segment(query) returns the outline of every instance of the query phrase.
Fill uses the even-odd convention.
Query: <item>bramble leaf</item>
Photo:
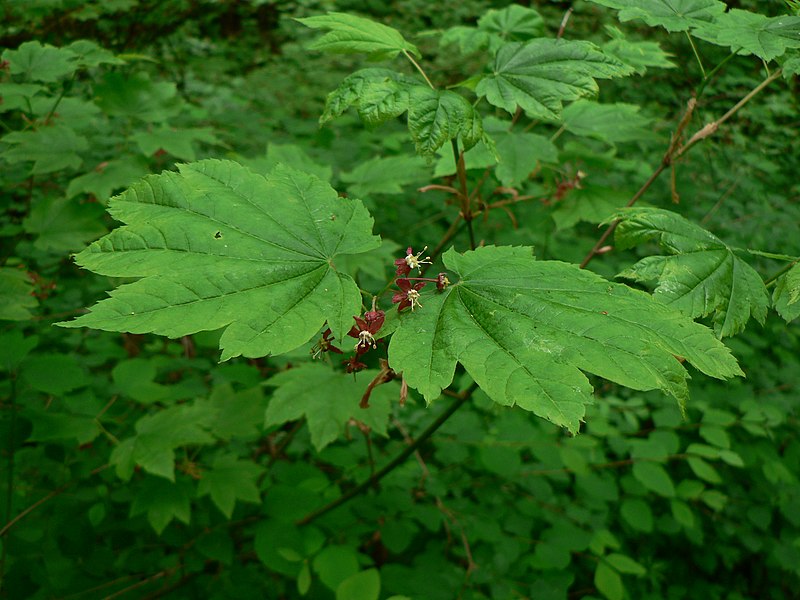
[[[344,113],[350,106],[354,107],[365,122],[371,125],[377,125],[403,114],[408,108],[407,87],[420,84],[417,80],[388,69],[376,68],[368,68],[357,71],[346,77],[338,87],[327,96],[324,111],[320,118],[321,125]]]
[[[800,264],[795,264],[791,269],[777,280],[772,299],[773,305],[782,318],[788,322],[800,317]]]
[[[695,36],[718,45],[728,46],[735,52],[755,55],[768,62],[782,55],[790,48],[800,48],[800,16],[786,16],[771,17],[739,9],[733,9],[717,17],[714,22],[700,27],[693,32]]]
[[[727,5],[717,0],[589,0],[593,3],[619,10],[619,19],[623,22],[641,18],[650,27],[661,26],[671,32],[687,30],[713,21],[725,12]]]
[[[338,12],[330,12],[326,15],[295,19],[299,22],[313,29],[325,29],[330,31],[310,45],[308,49],[319,50],[334,53],[365,53],[375,58],[391,58],[404,51],[419,57],[420,53],[416,46],[405,40],[401,33],[390,27],[362,17]]]
[[[586,405],[592,402],[592,389],[582,370],[638,390],[662,389],[682,402],[686,400],[688,374],[675,356],[684,357],[697,368],[712,377],[726,378],[742,374],[734,358],[707,328],[692,321],[641,292],[609,281],[575,266],[555,261],[535,261],[529,247],[487,247],[461,254],[449,249],[442,258],[452,280],[460,280],[442,292],[422,296],[422,309],[402,314],[389,348],[390,365],[431,403],[452,382],[457,361],[461,364],[490,398],[502,405],[517,405],[576,433]]]
[[[127,224],[95,242],[75,257],[78,264],[99,274],[117,277],[139,277],[139,281],[121,286],[87,314],[60,325],[68,327],[91,327],[110,331],[151,332],[176,338],[200,331],[226,328],[220,340],[223,361],[238,355],[256,357],[287,352],[307,342],[326,321],[339,339],[352,326],[352,316],[361,312],[360,292],[350,277],[336,270],[335,257],[341,254],[358,254],[379,246],[379,239],[371,234],[372,218],[359,200],[340,198],[329,185],[307,174],[280,165],[266,178],[230,161],[209,160],[180,166],[180,171],[148,177],[109,202],[109,213]]]
[[[616,230],[617,247],[628,248],[654,237],[671,256],[648,256],[617,276],[642,282],[658,280],[653,296],[661,302],[672,306],[693,318],[714,314],[713,321],[715,331],[720,338],[733,335],[743,330],[750,316],[763,324],[769,304],[769,297],[763,282],[755,270],[736,256],[732,250],[714,235],[673,212],[654,208],[631,208],[614,215],[622,220]]]
[[[211,469],[202,471],[197,491],[198,498],[209,494],[214,503],[225,516],[230,520],[237,500],[257,504],[261,502],[261,497],[257,484],[257,480],[264,471],[263,467],[250,461],[240,460],[230,454],[224,454],[217,457]]]
[[[499,48],[490,74],[481,79],[474,90],[480,96],[485,96],[488,102],[513,114],[519,105],[531,118],[553,120],[559,119],[563,103],[587,96],[594,96],[599,90],[595,78],[609,78],[630,74],[631,69],[617,60],[602,53],[595,45],[588,42],[547,39],[536,39],[526,43],[507,43]]]
[[[385,69],[363,69],[349,76],[327,97],[326,106],[319,122],[324,123],[341,114],[351,106],[355,107],[362,120],[369,125],[379,125],[408,111],[408,128],[415,145],[418,154],[429,158],[449,140],[459,138],[465,150],[477,144],[484,136],[480,115],[466,99],[455,92],[435,90],[426,85],[420,85],[417,80]]]
[[[350,377],[343,377],[341,373],[321,364],[308,364],[285,371],[267,380],[266,385],[276,388],[267,408],[265,425],[269,427],[305,417],[308,423],[312,443],[318,452],[340,437],[350,419],[355,419],[365,424],[380,435],[385,436],[391,408],[391,400],[399,395],[399,390],[393,386],[385,385],[375,388],[370,397],[368,408],[360,408],[359,404],[369,382],[376,375],[377,371],[361,371],[357,380]]]
[[[463,145],[461,150],[469,150],[483,138],[483,129],[480,115],[465,98],[452,91],[441,91],[422,86],[417,86],[409,89],[408,127],[416,146],[417,154],[428,157],[433,157],[437,149],[452,139],[460,138]]]

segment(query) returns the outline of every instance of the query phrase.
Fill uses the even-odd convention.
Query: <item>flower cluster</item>
[[[432,264],[429,256],[423,259],[421,257],[423,253],[427,250],[427,246],[425,246],[422,251],[416,254],[413,253],[412,247],[407,247],[406,256],[395,260],[394,263],[397,267],[395,276],[402,277],[409,274],[413,269],[417,269],[421,274],[423,264]]]
[[[406,277],[415,267],[421,274],[423,270],[422,265],[431,264],[430,257],[420,258],[427,249],[427,245],[421,252],[414,254],[412,247],[407,247],[406,256],[395,260],[397,278],[395,283],[401,289],[393,295],[392,302],[399,305],[398,311],[410,307],[412,311],[416,308],[421,308],[420,297],[420,290],[429,282],[435,283],[438,290],[443,291],[450,283],[446,273],[439,273],[436,278],[412,277]]]

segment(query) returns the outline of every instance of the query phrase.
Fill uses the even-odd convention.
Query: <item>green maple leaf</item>
[[[144,480],[131,505],[130,515],[135,516],[146,512],[149,523],[159,535],[172,520],[176,518],[186,524],[190,524],[191,514],[191,501],[194,496],[194,491],[189,481],[180,481],[172,483],[160,478],[150,477]]]
[[[267,408],[265,422],[267,427],[306,417],[310,431],[312,444],[319,451],[340,437],[350,419],[355,419],[367,425],[375,432],[382,436],[386,435],[392,400],[398,397],[398,388],[391,385],[382,385],[375,388],[371,395],[368,409],[360,408],[359,404],[369,382],[378,371],[361,371],[357,380],[343,375],[322,364],[308,364],[278,374],[267,381],[267,385],[276,388]]]
[[[194,405],[183,404],[171,407],[141,418],[135,423],[136,435],[123,441],[113,449],[109,463],[116,466],[117,474],[123,479],[128,480],[132,476],[134,467],[138,465],[151,474],[174,481],[175,449],[186,445],[208,445],[216,441],[209,431],[213,426],[217,411],[209,405],[199,403]]]
[[[653,295],[658,301],[672,306],[694,318],[713,314],[714,329],[719,337],[731,336],[742,330],[751,316],[763,324],[769,304],[769,296],[762,280],[755,270],[735,255],[732,249],[714,235],[673,212],[652,208],[631,208],[614,215],[622,220],[615,231],[617,247],[628,248],[650,239],[656,239],[669,256],[649,256],[622,272],[618,276],[642,282],[659,281]]]
[[[299,22],[313,29],[325,29],[330,31],[309,46],[309,49],[318,50],[334,53],[365,53],[377,59],[391,58],[402,52],[408,52],[418,57],[420,56],[419,50],[405,39],[397,30],[372,20],[344,13],[331,12],[326,15],[295,19]]]
[[[431,402],[452,382],[456,364],[460,362],[487,395],[501,405],[517,405],[574,432],[578,430],[587,403],[592,403],[592,389],[582,370],[638,390],[660,389],[676,397],[682,404],[687,398],[687,372],[675,356],[682,356],[701,371],[713,377],[726,378],[742,374],[735,360],[710,330],[640,292],[565,263],[534,260],[531,248],[509,247],[488,247],[460,254],[451,249],[442,256],[451,278],[460,280],[443,291],[422,297],[422,308],[404,313],[389,346],[390,367],[403,373],[406,381]]]
[[[32,315],[32,310],[38,306],[37,298],[33,294],[33,283],[25,270],[8,267],[0,267],[0,320],[28,320]]]
[[[213,133],[212,128],[197,128],[177,129],[164,126],[154,130],[137,132],[130,136],[137,144],[145,156],[151,156],[159,150],[163,150],[181,160],[194,161],[196,157],[194,146],[195,142],[203,142],[207,144],[220,144],[219,140]]]
[[[588,42],[546,39],[536,39],[526,43],[507,43],[499,48],[490,74],[482,78],[474,90],[480,96],[485,96],[488,102],[513,114],[519,105],[532,118],[551,120],[558,120],[564,103],[583,97],[596,95],[598,88],[595,79],[628,75],[632,70],[617,60],[604,54],[594,45]]]
[[[326,320],[338,339],[352,326],[352,316],[361,313],[361,297],[354,280],[336,269],[335,258],[341,254],[359,254],[379,246],[379,237],[371,235],[372,219],[359,200],[340,198],[327,183],[307,174],[280,165],[266,178],[230,161],[209,160],[181,166],[179,171],[148,177],[108,203],[111,215],[127,224],[90,245],[75,258],[80,266],[111,277],[139,277],[139,281],[121,286],[84,315],[61,326],[156,334],[177,337],[201,331],[226,328],[221,338],[222,360],[241,355],[255,357],[287,352],[302,345],[317,333]]]
[[[37,236],[34,244],[37,248],[57,252],[77,251],[87,243],[96,239],[107,232],[102,220],[103,212],[102,205],[95,203],[79,203],[77,199],[52,197],[42,199],[34,205],[29,214],[23,221],[23,227],[26,232]]]
[[[199,498],[205,495],[210,495],[213,502],[228,519],[230,519],[237,500],[257,504],[261,502],[261,496],[256,482],[264,471],[263,467],[252,462],[238,459],[234,455],[224,454],[217,457],[210,470],[203,470],[198,486],[197,494]]]
[[[795,264],[791,269],[777,280],[772,299],[775,310],[788,322],[800,317],[800,264]]]
[[[0,141],[14,145],[1,155],[10,164],[28,161],[34,161],[30,174],[43,174],[70,168],[78,168],[82,162],[82,158],[78,153],[88,149],[88,142],[86,138],[77,134],[72,128],[62,125],[55,125],[42,127],[36,130],[12,132],[3,137]]]
[[[486,12],[478,21],[477,27],[456,26],[445,31],[440,40],[440,45],[457,44],[463,53],[470,53],[486,48],[493,52],[506,41],[524,41],[542,35],[544,31],[544,22],[540,14],[534,10],[517,4],[512,5],[502,9],[492,9]]]
[[[670,54],[662,50],[657,42],[647,41],[628,41],[620,29],[606,24],[605,29],[612,39],[602,45],[603,52],[616,58],[621,62],[633,68],[637,74],[644,75],[648,67],[665,68],[675,68],[676,65],[669,60]]]
[[[714,21],[695,30],[693,35],[719,45],[730,47],[733,51],[745,54],[753,54],[766,61],[770,61],[782,55],[790,48],[800,48],[800,16],[788,16],[770,17],[740,9],[732,9]]]
[[[430,180],[430,169],[422,158],[410,156],[389,156],[387,157],[376,157],[361,163],[351,171],[341,174],[341,180],[349,184],[348,190],[357,196],[368,196],[376,193],[385,194],[400,194],[404,192],[404,187],[413,183],[421,183]]]
[[[26,80],[48,82],[54,82],[73,73],[76,69],[78,55],[66,48],[57,48],[50,45],[43,45],[37,41],[30,41],[21,44],[17,50],[7,50],[3,52],[2,59],[9,61],[10,74],[23,76]]]
[[[564,109],[563,116],[564,126],[566,130],[576,135],[595,138],[612,144],[633,141],[653,139],[653,120],[639,114],[640,106],[622,103],[604,104],[582,99],[575,102]]]
[[[684,31],[712,22],[726,11],[726,4],[717,0],[590,0],[591,2],[614,9],[619,10],[619,18],[622,22],[641,18],[648,26],[660,26],[671,32]]]

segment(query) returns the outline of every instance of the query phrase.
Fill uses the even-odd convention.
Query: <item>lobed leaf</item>
[[[735,52],[754,55],[766,61],[770,61],[782,55],[790,48],[800,48],[800,16],[784,16],[771,17],[739,9],[733,9],[721,15],[711,23],[699,27],[692,33],[700,38],[718,45],[728,46]]]
[[[672,306],[694,318],[714,314],[713,321],[715,331],[720,338],[733,335],[743,330],[750,316],[763,323],[769,303],[769,297],[765,286],[757,272],[745,262],[736,256],[732,250],[714,235],[673,212],[654,208],[629,208],[614,216],[622,220],[616,230],[616,240],[619,247],[626,248],[654,238],[671,256],[648,256],[618,275],[641,282],[659,281],[653,295],[659,301]]]
[[[419,57],[420,53],[416,46],[405,40],[401,33],[390,27],[362,17],[338,12],[330,12],[326,15],[295,19],[299,22],[313,29],[324,29],[329,31],[309,46],[310,49],[336,53],[365,53],[376,58],[391,58],[404,51]]]
[[[687,399],[687,372],[675,356],[680,356],[711,377],[726,378],[742,374],[734,358],[709,330],[645,294],[570,265],[553,261],[535,261],[530,248],[508,247],[486,247],[460,255],[451,249],[442,257],[446,268],[460,280],[442,292],[424,297],[422,309],[402,314],[389,348],[389,362],[430,403],[452,382],[456,365],[460,362],[487,395],[501,405],[518,405],[576,433],[586,405],[592,401],[592,389],[582,370],[638,390],[662,389],[682,402]]]
[[[340,198],[329,185],[312,176],[280,165],[266,178],[230,161],[209,160],[180,166],[180,171],[148,177],[108,203],[111,215],[128,225],[115,230],[77,255],[78,264],[97,273],[115,277],[137,277],[141,280],[121,286],[84,316],[59,325],[180,337],[200,331],[225,328],[220,341],[223,361],[238,355],[254,357],[287,352],[309,341],[326,320],[338,339],[352,326],[352,316],[361,312],[360,292],[352,279],[336,269],[335,258],[341,254],[357,254],[377,247],[379,239],[371,234],[372,219],[359,200]]]
[[[589,0],[594,3],[614,9],[619,10],[619,19],[623,22],[641,18],[648,26],[660,26],[671,32],[687,30],[713,21],[725,12],[727,5],[717,0]]]
[[[37,41],[31,41],[21,44],[17,50],[7,50],[3,52],[2,59],[9,62],[9,67],[11,75],[18,75],[29,81],[54,82],[70,75],[76,70],[78,57],[76,53],[66,48],[57,48],[47,44],[43,45]]]
[[[640,106],[625,103],[601,104],[593,101],[581,99],[576,101],[564,109],[563,116],[564,126],[566,130],[576,135],[595,138],[611,144],[652,139],[653,135],[653,121],[639,114]]]
[[[564,102],[572,101],[582,97],[596,95],[598,88],[595,79],[616,77],[630,74],[631,69],[617,60],[604,54],[594,45],[588,42],[546,39],[536,39],[526,43],[507,43],[500,47],[496,55],[491,74],[481,79],[474,90],[480,96],[485,96],[488,102],[513,114],[519,105],[533,119],[558,120]]]
[[[661,49],[657,42],[647,41],[628,41],[620,29],[606,24],[605,29],[612,39],[602,45],[602,49],[604,53],[615,58],[634,69],[638,75],[644,75],[648,67],[665,68],[675,68],[676,65],[669,60],[670,54]]]
[[[362,371],[359,380],[344,376],[326,365],[308,364],[300,367],[287,370],[269,379],[266,385],[276,387],[266,411],[265,427],[278,425],[305,417],[308,423],[312,443],[318,452],[343,435],[350,420],[355,419],[367,425],[379,435],[386,436],[392,397],[399,393],[392,386],[380,386],[373,391],[368,409],[360,408],[359,404],[369,381],[378,372],[374,371]]]
[[[773,306],[782,318],[788,322],[800,317],[800,264],[795,264],[791,269],[777,280],[774,292],[772,298]]]
[[[477,27],[458,26],[450,28],[444,32],[440,39],[440,45],[457,44],[463,53],[469,53],[485,49],[495,52],[504,42],[513,41],[524,41],[542,35],[544,31],[544,22],[540,14],[533,9],[513,4],[505,8],[488,10],[478,21]]]

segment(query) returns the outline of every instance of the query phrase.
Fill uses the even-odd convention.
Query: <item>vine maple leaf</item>
[[[353,279],[335,269],[336,256],[358,254],[378,247],[380,238],[371,234],[372,218],[359,200],[340,198],[328,184],[315,177],[284,166],[277,166],[266,178],[230,161],[209,160],[180,166],[180,170],[146,178],[109,202],[109,213],[126,224],[97,241],[76,256],[77,264],[105,276],[142,278],[136,282],[122,285],[80,318],[59,325],[178,337],[205,330],[225,329],[220,341],[223,361],[238,355],[254,357],[287,352],[307,342],[327,322],[335,337],[341,339],[352,324],[352,315],[361,313],[360,293]]]
[[[684,403],[688,397],[687,372],[676,356],[682,357],[708,375],[722,379],[743,374],[728,349],[715,338],[712,331],[651,298],[648,294],[609,281],[567,263],[534,260],[530,247],[487,247],[460,254],[451,249],[443,255],[444,265],[461,280],[424,300],[424,309],[400,315],[400,324],[389,345],[389,365],[431,402],[453,381],[456,363],[460,363],[490,398],[502,405],[517,405],[576,433],[587,403],[592,403],[592,388],[583,372],[591,373],[637,390],[661,389]]]

